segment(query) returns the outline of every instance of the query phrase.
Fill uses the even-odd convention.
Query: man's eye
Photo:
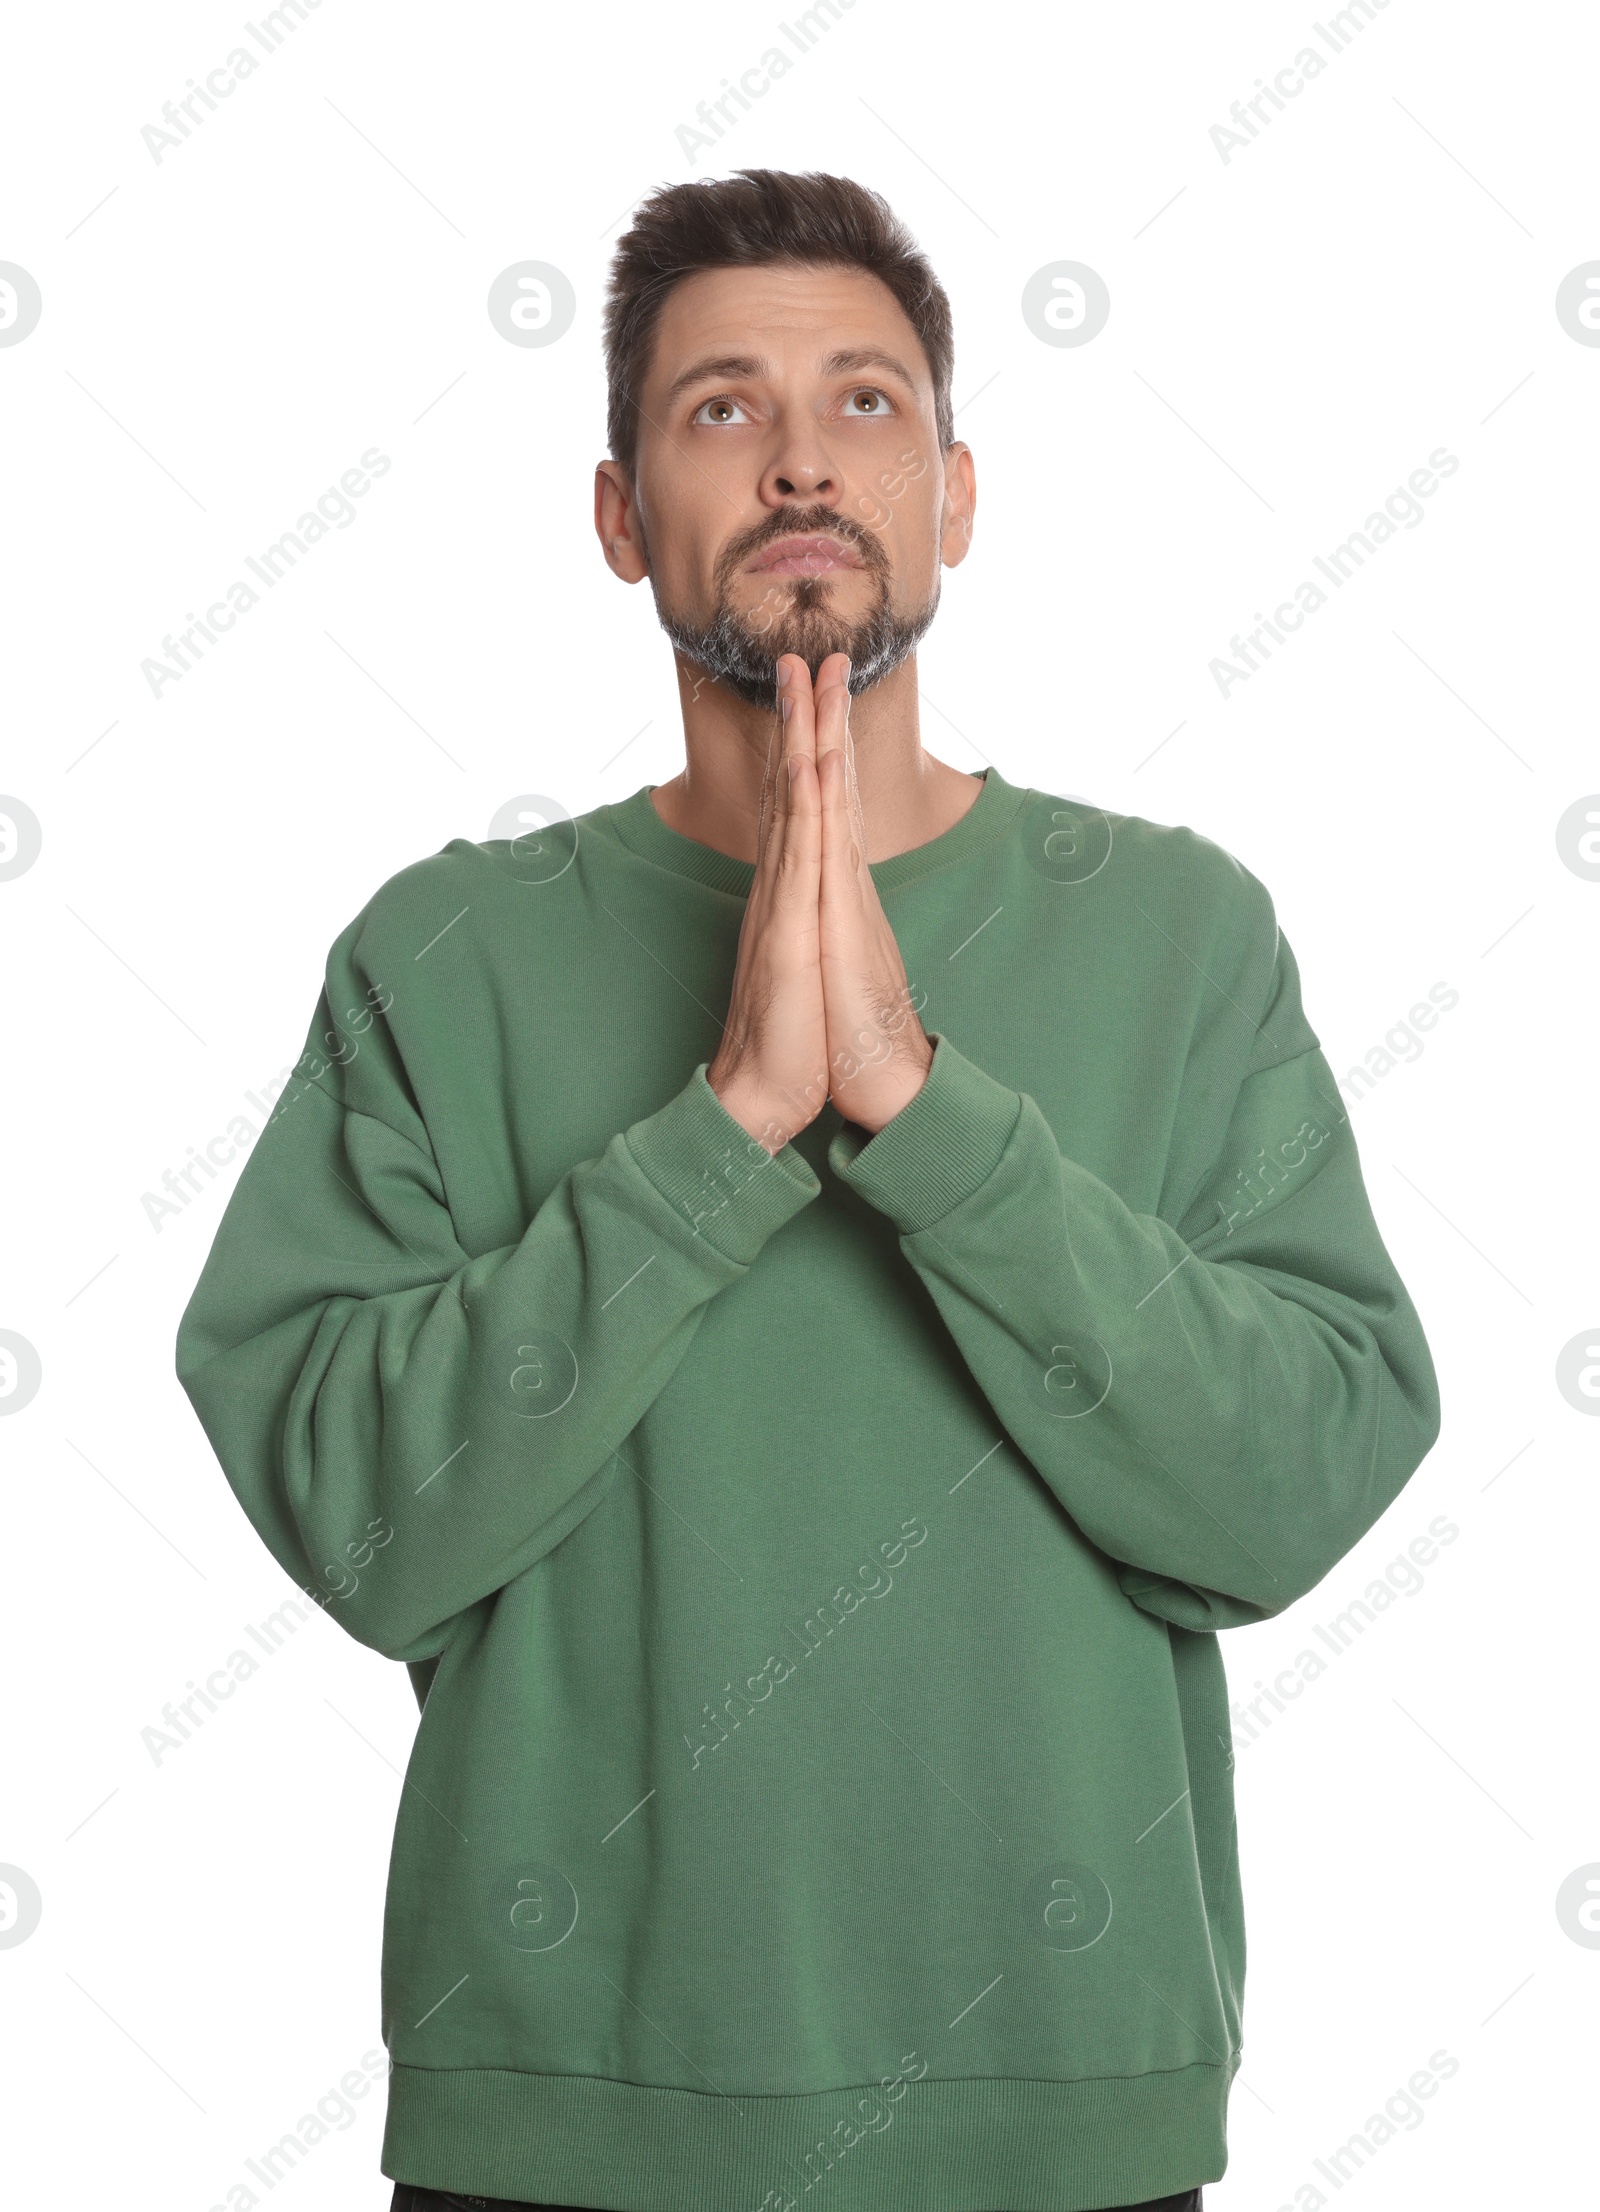
[[[893,404],[886,393],[878,388],[859,388],[849,396],[848,411],[861,416],[888,416],[894,412]]]
[[[724,424],[748,419],[739,403],[727,397],[715,397],[702,403],[691,418],[693,424]]]

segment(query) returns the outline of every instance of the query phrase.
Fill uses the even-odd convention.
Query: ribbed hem
[[[684,1087],[663,1108],[628,1127],[624,1138],[635,1161],[680,1216],[721,1255],[743,1266],[751,1266],[768,1238],[822,1190],[819,1179],[792,1143],[771,1155],[727,1110],[707,1081],[708,1062],[701,1062]]]
[[[701,2093],[578,2076],[553,2076],[502,2070],[443,2071],[396,2065],[392,2072],[381,2171],[416,2186],[621,2212],[798,2212],[813,2185],[825,2183],[827,2212],[1077,2212],[1177,2193],[1220,2178],[1226,2166],[1225,2114],[1235,2060],[1146,2075],[1079,2080],[902,2080],[797,2096]]]
[[[827,1157],[835,1173],[909,1234],[927,1228],[976,1190],[996,1168],[1021,1112],[1021,1096],[995,1080],[956,1050],[947,1037],[934,1032],[934,1054],[927,1078],[916,1096],[874,1136],[849,1123],[832,1138]]]

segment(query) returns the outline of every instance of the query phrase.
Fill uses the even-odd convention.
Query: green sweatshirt
[[[284,1571],[358,1641],[408,1666],[422,1708],[388,1870],[382,2029],[393,2063],[382,2171],[435,2189],[650,2212],[1068,2212],[1176,2192],[1221,2175],[1245,1962],[1220,1630],[1268,1617],[1307,1593],[1382,1514],[1438,1434],[1437,1384],[1420,1323],[1372,1220],[1352,1133],[1263,884],[1205,837],[1011,785],[991,768],[970,811],[942,836],[872,867],[935,1053],[924,1089],[874,1138],[831,1109],[770,1159],[708,1087],[753,868],[668,829],[644,789],[534,839],[451,843],[388,881],[333,944],[307,1047],[243,1170],[178,1333],[177,1371],[242,1507]]]

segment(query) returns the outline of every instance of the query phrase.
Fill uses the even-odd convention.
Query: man
[[[1273,1615],[1309,1590],[1379,1517],[1437,1436],[1437,1386],[1421,1327],[1372,1220],[1349,1127],[1264,886],[1205,837],[952,769],[920,745],[914,651],[973,524],[973,457],[953,435],[946,295],[882,200],[847,180],[760,171],[656,193],[618,248],[607,320],[611,455],[597,470],[596,527],[614,573],[649,585],[676,652],[687,756],[680,775],[532,837],[450,844],[387,882],[335,942],[306,1053],[243,1173],[179,1333],[178,1371],[242,1505],[284,1569],[360,1642],[408,1664],[423,1710],[397,1819],[383,1943],[383,2032],[393,2063],[383,2162],[398,2212],[536,2204],[654,2212],[793,2212],[810,2192],[838,2212],[1052,2212],[1198,2201],[1221,2171],[1245,1962],[1219,1631]]]

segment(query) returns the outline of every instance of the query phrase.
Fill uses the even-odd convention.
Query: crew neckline
[[[670,827],[655,809],[651,795],[656,786],[646,784],[609,809],[611,821],[623,843],[640,856],[674,872],[726,892],[747,896],[754,877],[756,863],[727,855]],[[881,893],[957,860],[1010,824],[1028,794],[1011,784],[991,765],[982,774],[979,792],[967,811],[948,829],[923,844],[869,864],[870,874]]]

